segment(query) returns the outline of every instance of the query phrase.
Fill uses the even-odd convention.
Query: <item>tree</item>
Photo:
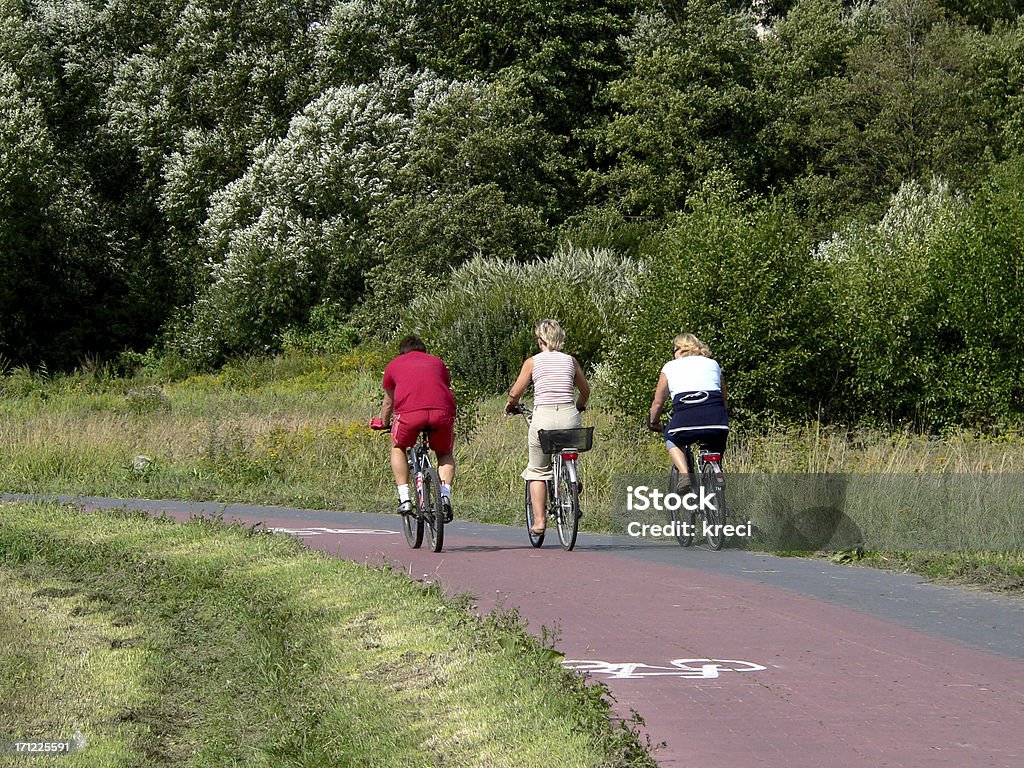
[[[755,188],[763,192],[774,190],[784,191],[809,210],[805,218],[810,228],[827,234],[832,231],[829,216],[823,216],[818,198],[822,184],[831,174],[831,169],[823,162],[821,147],[835,141],[823,114],[832,108],[847,87],[845,78],[847,54],[857,38],[856,28],[839,0],[798,0],[785,16],[774,22],[763,37],[755,73],[757,91],[756,99],[763,116],[756,138],[757,178]]]
[[[675,19],[661,10],[640,17],[626,43],[627,72],[608,86],[608,98],[614,115],[601,134],[600,143],[610,169],[593,177],[593,190],[627,213],[657,218],[682,207],[694,186],[710,172],[724,168],[746,183],[752,178],[755,163],[750,151],[756,131],[757,118],[754,94],[754,68],[757,40],[751,17],[733,14],[718,0],[690,0]]]
[[[345,309],[354,309],[369,287],[359,318],[363,331],[387,335],[399,322],[394,306],[431,287],[450,269],[476,254],[525,259],[539,254],[548,237],[544,221],[552,209],[554,196],[544,174],[559,170],[558,144],[539,128],[528,99],[513,84],[453,81],[431,74],[389,69],[376,84],[331,88],[293,120],[284,139],[263,144],[245,174],[214,195],[202,242],[212,259],[191,322],[180,329],[178,345],[185,355],[199,362],[213,362],[227,354],[274,349],[280,330],[303,322],[312,308],[325,300]]]
[[[833,103],[821,111],[817,131],[825,165],[833,170],[837,182],[827,193],[845,201],[848,208],[880,204],[905,181],[926,181],[934,174],[963,186],[978,181],[974,170],[983,153],[987,140],[972,59],[972,33],[947,22],[936,0],[883,0],[866,15],[867,33],[849,50],[847,66],[848,88],[835,90]]]

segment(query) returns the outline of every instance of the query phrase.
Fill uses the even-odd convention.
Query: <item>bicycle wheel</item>
[[[413,495],[414,507],[412,511],[401,515],[403,531],[408,545],[413,549],[419,548],[423,542],[424,528],[423,519],[420,512],[421,506],[420,492],[418,491]],[[417,489],[422,487],[422,481],[413,479]]]
[[[689,547],[693,543],[696,520],[696,511],[688,510],[681,506],[671,509],[671,516],[674,532],[678,542],[683,547]],[[673,465],[670,471],[667,493],[677,494],[678,481],[680,473],[678,469]]]
[[[574,547],[576,542],[580,515],[577,483],[571,479],[571,475],[567,463],[562,462],[557,480],[555,503],[557,528],[560,542],[565,551],[571,551]]]
[[[443,546],[445,515],[441,496],[439,476],[434,468],[428,465],[424,471],[423,497],[424,501],[423,514],[429,533],[429,539],[430,547],[433,552],[440,552]]]
[[[528,535],[531,544],[535,549],[542,545],[544,538],[544,533],[536,535],[532,532],[533,520],[532,506],[530,492],[530,481],[527,481],[525,485],[526,486],[525,497],[525,522]]]
[[[703,466],[701,483],[705,489],[705,497],[708,502],[702,510],[708,526],[707,543],[710,548],[716,551],[721,549],[724,543],[725,536],[723,530],[726,520],[724,489],[719,479],[720,470],[711,461]]]

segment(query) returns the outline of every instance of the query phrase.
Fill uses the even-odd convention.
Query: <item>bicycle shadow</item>
[[[515,544],[511,543],[507,544],[481,545],[450,545],[446,544],[443,549],[444,552],[483,553],[506,551],[521,549],[531,547],[527,541],[522,544]]]

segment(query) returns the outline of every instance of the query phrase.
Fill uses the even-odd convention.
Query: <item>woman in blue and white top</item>
[[[566,335],[557,321],[546,319],[536,325],[535,336],[540,352],[525,361],[517,378],[510,389],[505,411],[509,413],[517,405],[531,383],[534,387],[533,412],[528,438],[528,466],[521,476],[529,482],[533,519],[532,532],[537,536],[545,530],[546,481],[552,478],[550,457],[541,450],[538,430],[578,428],[581,422],[580,413],[584,410],[590,394],[590,387],[579,363],[571,356],[561,351]]]
[[[649,413],[649,425],[652,430],[661,431],[659,422],[666,399],[672,398],[672,418],[664,433],[669,454],[680,475],[680,485],[688,485],[689,469],[682,447],[689,443],[699,442],[714,452],[724,452],[729,428],[725,382],[719,364],[711,358],[709,348],[693,334],[687,333],[675,337],[673,344],[673,358],[662,367]]]

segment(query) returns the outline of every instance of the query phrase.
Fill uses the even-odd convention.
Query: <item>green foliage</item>
[[[538,130],[528,104],[511,85],[448,81],[432,75],[390,71],[376,84],[333,88],[293,120],[284,139],[261,147],[247,173],[215,196],[205,225],[206,245],[213,255],[209,282],[196,303],[191,320],[177,334],[176,346],[184,356],[206,364],[230,355],[274,349],[280,327],[305,323],[311,309],[324,300],[351,310],[368,280],[372,295],[358,322],[363,330],[384,335],[395,327],[389,306],[429,287],[420,283],[480,252],[502,256],[535,252],[547,237],[542,222],[552,206],[542,169],[558,162],[557,144]]]
[[[1024,198],[1021,193],[1021,180],[1024,176],[1024,158],[1023,154],[995,168],[988,182],[968,212],[969,226],[966,235],[947,250],[948,258],[943,276],[949,298],[944,309],[950,314],[947,323],[957,328],[964,352],[948,362],[950,376],[943,389],[960,396],[954,401],[958,407],[952,414],[954,422],[986,425],[1018,416],[1024,409],[1024,339],[1021,333],[1024,322],[1024,275],[1021,268],[1021,255],[1024,251]]]
[[[933,425],[949,393],[941,391],[946,366],[960,350],[957,329],[951,325],[944,299],[943,266],[957,247],[964,221],[962,206],[946,185],[936,184],[929,191],[916,184],[906,184],[893,199],[885,216],[875,225],[850,228],[821,247],[822,256],[834,270],[841,351],[852,367],[850,415],[882,423],[905,420]]]
[[[882,211],[886,200],[906,181],[927,182],[933,174],[965,187],[978,183],[985,148],[997,142],[987,123],[991,120],[978,66],[984,52],[977,31],[948,21],[937,0],[888,0],[867,6],[853,18],[855,32],[847,50],[843,78],[827,81],[815,96],[814,112],[809,124],[808,139],[821,157],[813,181],[806,190],[818,208],[828,217],[845,216],[856,210]]]
[[[1011,195],[1014,158],[1024,152],[1024,27],[1010,0],[889,0],[853,5],[835,0],[771,0],[749,8],[731,1],[625,2],[426,0],[271,0],[75,3],[0,3],[0,353],[12,365],[72,370],[84,359],[109,362],[127,350],[151,349],[144,360],[127,355],[117,364],[172,378],[241,355],[262,355],[282,348],[344,350],[359,338],[387,340],[403,322],[401,310],[418,296],[445,291],[450,272],[478,256],[495,263],[530,263],[550,253],[556,241],[650,257],[655,266],[674,250],[686,269],[707,270],[683,236],[736,263],[736,276],[712,281],[759,304],[764,286],[799,286],[803,272],[825,328],[833,314],[844,319],[843,343],[858,355],[836,358],[828,330],[813,328],[819,365],[784,396],[761,357],[791,346],[774,326],[768,350],[751,330],[724,341],[744,413],[917,420],[937,425],[1002,418],[1015,410],[1019,377],[1005,355],[1014,316],[998,295],[1016,296]],[[849,262],[777,264],[778,281],[709,242],[728,227],[707,217],[709,194],[721,174],[735,178],[744,226],[754,232],[773,209],[782,252],[813,252],[808,243],[832,237]],[[472,376],[492,390],[532,347],[502,330],[530,326],[538,316],[576,311],[559,295],[557,312],[497,293],[477,322]],[[923,243],[921,232],[885,235],[874,227],[898,189],[930,184],[934,175],[963,203],[954,239]],[[870,315],[870,297],[886,280],[911,286],[894,299],[905,313],[888,324]],[[927,276],[919,282],[865,252],[877,247],[901,254]],[[811,346],[794,341],[783,367],[804,372]],[[576,331],[588,360],[605,357],[615,332],[595,346]],[[772,246],[733,232],[739,254]],[[671,305],[662,314],[691,323],[691,311]],[[886,369],[889,343],[910,353]],[[937,208],[920,221],[942,231]],[[909,358],[926,366],[916,374],[900,368]],[[982,387],[958,370],[982,371]],[[781,316],[817,317],[791,306]],[[582,330],[605,321],[572,320]]]
[[[857,29],[839,0],[798,0],[785,16],[772,25],[772,33],[762,41],[758,65],[755,71],[758,104],[762,115],[753,149],[765,187],[786,188],[794,199],[808,201],[807,225],[810,230],[830,233],[828,218],[820,215],[822,210],[833,211],[841,201],[832,200],[827,191],[832,187],[825,150],[835,139],[834,132],[822,121],[830,112],[832,101],[847,87],[844,78],[847,54],[857,38]]]
[[[375,209],[370,225],[377,243],[376,263],[366,274],[368,293],[356,316],[356,323],[368,334],[386,337],[396,329],[399,319],[393,308],[437,287],[446,272],[478,255],[493,259],[531,259],[549,251],[553,235],[547,222],[557,215],[557,185],[566,168],[560,152],[563,143],[542,128],[520,83],[503,80],[492,83],[433,80],[428,81],[414,93],[408,159],[399,172],[399,188],[387,204]]]
[[[683,205],[692,188],[710,171],[729,168],[738,178],[751,179],[753,162],[750,150],[756,116],[753,82],[757,42],[751,16],[730,13],[729,7],[717,0],[691,0],[678,15],[662,10],[639,17],[630,36],[624,42],[628,65],[624,76],[610,84],[608,91],[613,115],[601,137],[601,147],[612,160],[610,170],[595,177],[594,184],[623,211],[659,218]]]
[[[875,226],[848,229],[821,250],[834,269],[843,354],[853,366],[850,418],[886,422],[910,422],[930,430],[954,425],[989,426],[1021,414],[1022,391],[1020,327],[1024,288],[1020,272],[1020,255],[1024,240],[1024,212],[1019,189],[1024,163],[1020,157],[994,168],[989,182],[977,199],[969,203],[953,193],[947,185],[936,182],[928,189],[916,184],[905,185],[893,199],[884,218]]]
[[[774,416],[791,419],[807,419],[833,407],[835,395],[831,364],[830,312],[826,274],[793,215],[780,204],[744,202],[733,181],[719,177],[692,198],[692,210],[677,217],[670,228],[651,246],[638,282],[638,292],[623,333],[612,354],[609,375],[617,405],[628,418],[641,421],[652,398],[660,367],[671,358],[672,338],[683,332],[693,332],[708,345],[726,377],[730,409],[740,421],[751,423]]]
[[[358,337],[355,331],[346,321],[347,315],[341,312],[336,304],[320,303],[311,311],[308,323],[303,327],[291,327],[282,334],[281,341],[283,349],[315,354],[332,354],[348,352],[354,347]]]
[[[575,356],[585,368],[591,368],[601,360],[610,342],[622,332],[627,307],[634,298],[635,265],[607,250],[581,250],[567,245],[547,260],[521,264],[513,261],[476,258],[451,273],[443,287],[414,301],[404,316],[404,327],[419,332],[446,362],[454,374],[488,395],[507,390],[526,357],[536,352],[534,326],[545,317],[557,318],[567,333],[565,351]]]

